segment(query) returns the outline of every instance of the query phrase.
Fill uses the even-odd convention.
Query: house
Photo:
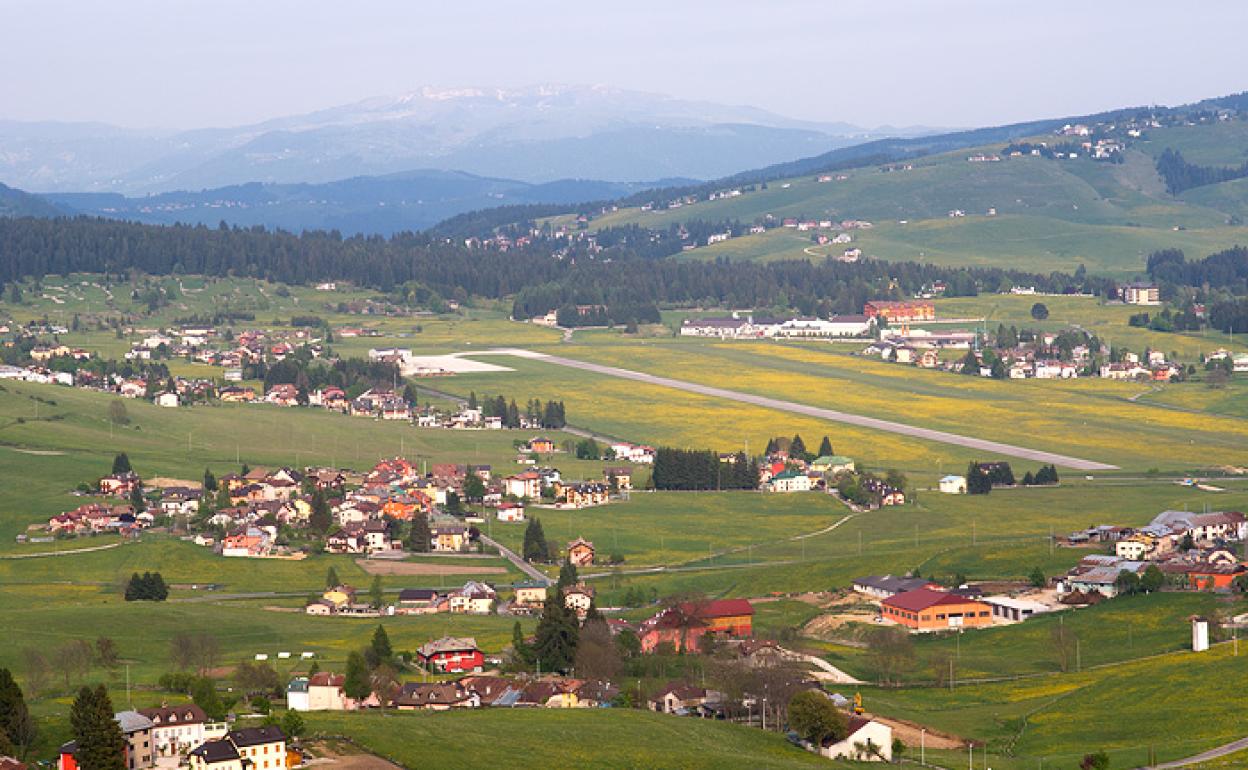
[[[916,577],[897,577],[890,575],[881,576],[866,576],[852,580],[852,589],[857,592],[873,598],[884,599],[903,593],[921,588],[936,588],[936,584],[924,578]]]
[[[138,713],[151,721],[151,742],[152,752],[155,757],[178,757],[204,742],[224,737],[226,733],[226,724],[209,722],[206,713],[199,707],[193,704],[140,709]]]
[[[98,483],[99,491],[103,494],[118,497],[129,497],[136,488],[141,487],[140,477],[132,471],[127,472],[112,475],[101,478]]]
[[[939,492],[946,494],[967,494],[967,481],[964,476],[954,475],[948,475],[941,478],[938,483]]]
[[[399,594],[395,612],[401,615],[410,615],[429,614],[442,611],[444,605],[443,596],[435,589],[402,589]]]
[[[473,637],[444,637],[424,644],[417,649],[417,658],[420,665],[430,672],[449,673],[469,671],[480,672],[484,665],[484,658]]]
[[[767,491],[784,493],[810,491],[811,487],[811,480],[806,474],[791,470],[786,470],[770,478],[764,485]]]
[[[274,404],[281,406],[290,407],[298,405],[298,390],[294,384],[287,383],[285,384],[275,384],[265,395],[264,402]]]
[[[613,490],[622,491],[627,491],[632,489],[632,469],[626,466],[624,467],[608,467],[603,469],[603,475],[606,482]]]
[[[991,625],[992,609],[987,603],[944,591],[924,587],[900,593],[885,599],[881,602],[881,616],[915,631],[929,631]]]
[[[595,592],[592,587],[584,583],[564,587],[564,608],[574,610],[579,620],[584,620],[593,604]]]
[[[530,440],[526,447],[526,452],[537,454],[550,454],[555,452],[556,447],[554,441],[550,439],[541,437],[537,437]]]
[[[541,476],[535,471],[526,471],[521,473],[506,477],[503,481],[505,494],[520,499],[538,499],[541,494]]]
[[[818,753],[825,758],[890,763],[892,759],[892,729],[886,724],[860,716],[849,716],[847,736],[839,741],[828,741],[819,747]]]
[[[310,677],[296,677],[287,685],[287,708],[294,711],[346,710],[354,705],[346,696],[344,690],[345,676],[326,672],[319,672]]]
[[[609,501],[609,490],[606,484],[594,482],[567,483],[559,482],[556,486],[556,497],[563,507],[581,508],[604,504]]]
[[[468,581],[463,588],[451,592],[448,596],[448,608],[451,613],[484,615],[492,613],[497,597],[495,590],[487,584],[475,581]]]
[[[235,748],[248,770],[285,770],[287,762],[286,736],[277,725],[242,728],[228,732],[226,738]]]
[[[513,604],[536,609],[545,603],[547,597],[548,585],[541,581],[526,581],[514,585],[514,597]]]
[[[525,509],[523,505],[518,503],[505,502],[498,505],[496,512],[496,516],[499,521],[508,522],[521,522],[525,521]]]
[[[818,474],[823,475],[829,474],[834,475],[843,472],[853,472],[855,469],[855,463],[853,459],[845,456],[835,455],[823,455],[811,462],[809,466],[809,470]]]
[[[133,710],[114,713],[114,718],[118,723],[126,743],[125,756],[127,770],[135,770],[152,767],[155,759],[151,739],[151,732],[154,725],[151,719]]]
[[[448,524],[430,527],[432,551],[446,553],[456,553],[466,550],[469,540],[469,532],[465,526],[454,524]]]
[[[576,567],[582,567],[594,564],[595,552],[593,543],[583,538],[579,537],[568,544],[566,551],[568,560]]]
[[[749,637],[752,633],[752,619],[754,611],[747,599],[729,599],[697,603],[682,603],[664,610],[641,624],[639,635],[643,652],[651,653],[661,644],[671,644],[676,651],[697,649],[702,636],[709,634],[718,637]]]
[[[663,713],[684,715],[708,702],[709,697],[713,692],[686,682],[671,682],[647,702],[650,710]]]
[[[180,405],[178,394],[175,392],[164,392],[155,397],[154,402],[157,406],[173,408]]]
[[[421,710],[444,711],[456,708],[478,708],[481,704],[481,698],[479,694],[459,682],[425,683],[409,682],[404,684],[392,703],[397,710]]]
[[[1126,283],[1120,287],[1120,294],[1123,302],[1127,304],[1140,305],[1161,305],[1160,299],[1159,288],[1156,284],[1140,282]]]
[[[190,770],[244,770],[244,764],[237,748],[229,740],[221,739],[206,742],[198,746],[190,752],[187,760]]]

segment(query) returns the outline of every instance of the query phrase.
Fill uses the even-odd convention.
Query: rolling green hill
[[[1094,271],[1126,278],[1142,273],[1146,254],[1161,248],[1182,248],[1195,257],[1248,241],[1248,231],[1241,223],[1248,214],[1248,180],[1239,180],[1198,187],[1175,197],[1168,194],[1154,166],[1155,158],[1169,146],[1180,150],[1189,162],[1205,165],[1239,165],[1248,155],[1248,122],[1233,122],[1160,128],[1124,152],[1122,164],[1079,158],[1004,157],[998,162],[968,162],[973,154],[1002,155],[1003,143],[988,144],[885,166],[870,165],[821,176],[805,175],[774,181],[739,195],[649,211],[640,205],[621,208],[591,220],[590,229],[633,224],[659,229],[694,220],[750,223],[789,218],[820,220],[864,219],[875,227],[855,233],[855,244],[869,256],[887,259],[913,259],[951,265],[991,265],[1046,270],[1074,270],[1081,264]],[[800,259],[839,255],[845,245],[815,246],[811,233],[779,228],[683,252],[686,259]],[[1049,134],[1032,137],[1030,141],[1054,143],[1068,140]]]

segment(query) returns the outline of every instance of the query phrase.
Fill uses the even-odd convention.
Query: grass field
[[[912,169],[885,173],[874,167],[844,170],[845,179],[822,183],[809,176],[784,180],[741,196],[651,212],[629,207],[593,220],[591,228],[636,224],[660,229],[689,219],[756,221],[766,216],[841,220],[851,218],[872,220],[876,228],[855,233],[856,244],[872,257],[895,260],[918,260],[957,266],[998,266],[1040,271],[1074,271],[1080,264],[1095,272],[1129,279],[1143,271],[1146,254],[1161,248],[1182,248],[1191,256],[1200,256],[1248,241],[1248,229],[1228,224],[1232,216],[1245,214],[1246,186],[1235,182],[1187,191],[1180,201],[1166,194],[1153,167],[1153,156],[1169,145],[1181,149],[1193,162],[1231,165],[1241,162],[1248,142],[1242,123],[1156,130],[1118,165],[1087,160],[1058,161],[1026,157],[995,163],[967,163],[967,155],[1000,152],[999,144],[914,160]],[[831,253],[831,247],[814,247],[805,235],[787,230],[739,238],[683,254],[685,259],[802,259]],[[966,217],[948,217],[954,209],[966,212]]]
[[[810,767],[844,768],[851,764],[833,763],[789,745],[782,735],[720,722],[678,718],[649,712],[619,709],[545,710],[509,709],[476,712],[370,715],[363,718],[317,715],[307,722],[314,729],[333,734],[351,734],[365,746],[408,767],[477,768],[500,764],[512,768],[680,768],[684,769],[736,767],[765,768]]]

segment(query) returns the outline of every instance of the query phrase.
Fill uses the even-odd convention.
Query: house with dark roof
[[[398,695],[394,698],[393,705],[399,710],[426,710],[443,711],[455,708],[478,708],[481,704],[481,696],[459,682],[447,682],[429,683],[409,682],[404,684]]]
[[[935,588],[939,586],[928,579],[917,577],[900,577],[889,575],[877,576],[873,575],[854,579],[851,584],[854,591],[878,599],[885,599],[900,593],[921,588]]]
[[[285,770],[287,762],[286,735],[276,724],[232,730],[225,737],[235,748],[249,770]]]

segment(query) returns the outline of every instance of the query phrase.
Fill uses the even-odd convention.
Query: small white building
[[[178,407],[180,404],[177,393],[165,392],[156,396],[154,400],[156,405],[161,407],[174,408]]]
[[[839,742],[827,743],[820,747],[819,754],[830,759],[838,759],[880,762],[892,762],[892,730],[888,725],[866,718],[854,716],[848,720],[848,736]]]
[[[967,494],[967,482],[965,476],[953,475],[947,475],[939,480],[939,491],[946,494]]]

